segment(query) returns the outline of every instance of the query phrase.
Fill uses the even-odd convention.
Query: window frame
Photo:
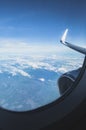
[[[72,87],[65,92],[62,96],[55,101],[46,105],[41,107],[34,110],[27,111],[21,112],[12,111],[2,108],[0,108],[0,127],[3,129],[28,129],[37,130],[53,123],[57,121],[58,122],[66,116],[72,111],[77,108],[80,103],[85,99],[86,99],[86,91],[85,86],[86,82],[85,77],[86,79],[86,56],[85,56],[83,65],[80,73],[77,78]]]

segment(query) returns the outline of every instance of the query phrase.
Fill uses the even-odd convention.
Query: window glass
[[[5,1],[5,0],[0,3],[0,106],[5,109],[15,111],[22,111],[33,110],[39,107],[50,103],[58,99],[61,95],[59,87],[58,81],[63,74],[67,73],[71,77],[67,72],[75,70],[82,67],[84,59],[84,55],[83,55],[68,48],[60,43],[60,39],[66,27],[70,29],[67,38],[68,41],[74,44],[79,45],[85,47],[84,43],[86,42],[85,36],[86,32],[85,26],[86,20],[83,21],[84,16],[82,15],[85,4],[81,5],[82,4],[78,3],[78,8],[76,2],[70,1],[65,2],[64,0],[59,1],[59,0],[55,1],[51,0],[51,1],[47,0],[42,1],[36,0],[27,1],[27,0],[22,1],[16,0],[18,1]],[[74,80],[75,80],[79,73],[77,73]],[[79,7],[82,7],[81,11]],[[76,18],[77,15],[77,20]]]

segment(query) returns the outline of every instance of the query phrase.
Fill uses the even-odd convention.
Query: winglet
[[[68,33],[68,29],[66,29],[60,41],[61,43],[74,50],[86,55],[86,48],[85,48],[78,46],[72,44],[66,41],[67,33]]]
[[[61,43],[65,44],[66,36],[67,38],[68,29],[66,29],[60,41]]]

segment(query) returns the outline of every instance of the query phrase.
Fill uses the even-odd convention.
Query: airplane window
[[[74,44],[78,45],[83,46],[84,40],[84,26],[79,26],[82,25],[81,21],[77,23],[76,29],[73,20],[71,23],[72,15],[71,13],[71,18],[69,21],[69,15],[65,9],[57,8],[56,3],[58,6],[57,2],[54,3],[53,1],[49,3],[49,1],[43,2],[44,1],[38,2],[40,1],[34,2],[24,0],[23,2],[13,1],[9,3],[5,2],[5,4],[2,2],[0,6],[0,34],[0,107],[7,110],[16,111],[22,111],[33,110],[40,107],[50,103],[56,100],[64,94],[65,90],[71,86],[76,79],[80,72],[80,70],[83,64],[84,59],[84,55],[69,48],[68,48],[60,43],[61,37],[64,31],[67,26],[69,27],[69,32],[67,38],[68,41]],[[59,0],[59,6],[63,7]],[[67,22],[64,17],[64,13],[66,16]],[[61,16],[58,14],[60,12]]]

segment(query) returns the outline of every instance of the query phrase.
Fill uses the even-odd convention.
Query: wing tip
[[[68,31],[68,27],[67,30],[66,28],[60,40],[60,42],[64,44],[67,36]]]

